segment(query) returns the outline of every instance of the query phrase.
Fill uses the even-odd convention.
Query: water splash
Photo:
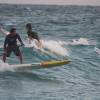
[[[52,40],[50,40],[46,41],[48,40],[43,40],[42,43],[44,48],[48,49],[49,51],[62,56],[68,56],[69,55],[68,50],[69,49],[64,48],[59,42]]]
[[[73,44],[78,44],[89,45],[90,44],[88,39],[86,38],[81,38],[77,39],[73,39],[72,42],[73,40]]]
[[[1,59],[0,61],[0,72],[8,71],[12,71],[12,67],[11,69],[10,66],[8,63],[4,63]]]
[[[35,47],[33,48],[38,49],[43,52],[49,54],[49,53],[53,53],[57,55],[64,56],[68,56],[69,55],[68,50],[69,49],[64,48],[60,43],[54,40],[41,40],[42,46],[44,48],[39,48],[36,44],[36,40],[34,39],[35,40],[31,41],[30,45],[27,40],[25,43],[25,47],[29,47],[27,48],[31,47]]]
[[[96,47],[94,49],[96,53],[100,55],[100,49]]]

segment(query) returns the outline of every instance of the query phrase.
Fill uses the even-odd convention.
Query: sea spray
[[[0,62],[0,70],[1,72],[8,71],[13,71],[13,70],[8,63],[4,63],[1,59]]]

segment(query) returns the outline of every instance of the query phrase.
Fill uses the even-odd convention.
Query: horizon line
[[[38,4],[40,3],[33,3],[35,4],[31,3],[33,4],[29,3],[0,3],[0,5],[56,5],[61,6],[59,5],[64,6],[100,6],[100,5],[96,5],[88,4],[53,4],[55,3],[49,4],[46,3],[42,4],[44,3]]]

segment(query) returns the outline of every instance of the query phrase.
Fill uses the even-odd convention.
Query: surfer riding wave
[[[23,61],[22,54],[17,44],[17,39],[20,41],[21,45],[24,45],[18,33],[16,33],[16,29],[14,28],[13,27],[10,31],[10,34],[7,35],[5,39],[4,46],[4,50],[3,59],[4,63],[6,61],[6,57],[9,57],[12,52],[14,52],[15,55],[19,57],[20,61],[21,64]]]

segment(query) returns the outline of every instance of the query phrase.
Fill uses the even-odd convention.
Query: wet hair
[[[27,27],[30,31],[32,28],[31,23],[27,23],[29,24],[26,24],[26,29]]]
[[[16,31],[16,28],[11,28],[10,31],[10,33],[14,33],[12,32]]]

